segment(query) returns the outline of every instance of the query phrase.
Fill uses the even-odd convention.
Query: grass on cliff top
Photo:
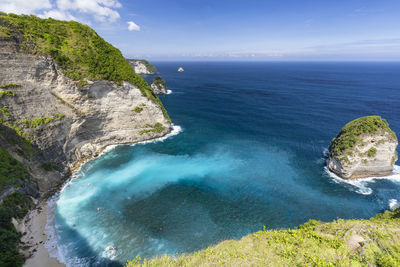
[[[142,94],[160,106],[166,118],[170,119],[161,102],[144,79],[135,73],[131,66],[123,56],[119,50],[107,42],[88,26],[74,21],[62,21],[51,19],[42,19],[35,16],[8,14],[0,12],[0,26],[4,27],[0,31],[9,33],[19,40],[22,52],[43,55],[50,55],[57,63],[61,68],[65,74],[74,80],[80,81],[86,78],[92,80],[104,79],[114,82],[120,86],[124,80],[135,85],[141,90]]]
[[[244,237],[240,240],[228,240],[204,250],[175,257],[166,255],[150,260],[142,260],[139,256],[127,263],[128,267],[140,265],[147,266],[271,266],[400,266],[400,208],[396,211],[392,212],[387,211],[368,220],[345,220],[341,219],[328,223],[311,220],[295,229],[265,230],[254,233]],[[363,237],[365,241],[359,243],[359,247],[350,248],[351,237],[356,234]]]
[[[152,80],[152,84],[153,83],[158,87],[163,86],[161,87],[167,88],[166,85],[166,84],[163,78],[159,76],[155,76]]]
[[[335,156],[339,156],[346,153],[346,151],[354,147],[358,141],[362,141],[362,134],[374,134],[379,132],[383,130],[386,131],[396,139],[395,133],[389,128],[389,125],[385,119],[383,119],[379,116],[366,116],[354,120],[348,123],[343,127],[335,139],[334,137],[329,148],[331,154]]]
[[[127,59],[130,61],[137,61],[143,63],[149,72],[156,73],[157,71],[156,67],[147,61],[148,60],[142,59]]]
[[[16,186],[18,180],[23,181],[27,180],[29,178],[29,174],[25,167],[15,159],[4,149],[0,147],[0,193],[4,186],[5,186],[9,184],[13,184]]]

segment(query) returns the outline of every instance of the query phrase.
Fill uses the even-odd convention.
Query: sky
[[[145,58],[151,60],[201,60],[210,61],[214,60],[273,61],[400,61],[400,0],[266,0],[262,1],[250,0],[244,1],[228,0],[154,0],[150,1],[136,0],[0,0],[0,11],[21,14],[34,14],[41,17],[49,17],[66,20],[75,20],[89,25],[106,40],[118,48],[127,58]]]

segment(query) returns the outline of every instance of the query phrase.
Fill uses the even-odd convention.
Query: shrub
[[[13,183],[19,180],[24,181],[28,179],[29,178],[29,174],[25,167],[15,159],[4,149],[0,147],[0,190],[1,192],[2,188],[8,184]]]
[[[3,96],[7,95],[8,96],[15,96],[15,93],[14,93],[9,90],[3,90],[5,91],[0,91],[0,100]]]
[[[154,132],[157,133],[161,133],[166,128],[160,123],[158,122],[153,125],[146,124],[148,125],[145,126],[151,129],[146,129],[139,131],[140,135],[146,134]]]
[[[16,83],[6,83],[8,84],[4,84],[0,85],[0,88],[12,88],[21,87],[21,85]]]
[[[376,148],[373,147],[369,149],[367,153],[368,157],[374,157],[376,154],[376,150],[377,152]]]
[[[134,112],[139,113],[143,110],[143,108],[139,106],[136,106],[133,110]]]

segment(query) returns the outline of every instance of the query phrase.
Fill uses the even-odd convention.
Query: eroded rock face
[[[11,125],[22,127],[22,136],[32,140],[32,146],[41,153],[33,158],[21,156],[17,148],[9,142],[8,138],[0,135],[0,144],[4,147],[18,160],[28,167],[33,177],[37,182],[41,191],[46,192],[61,183],[65,174],[79,162],[96,155],[109,145],[132,143],[159,137],[167,134],[170,130],[170,122],[165,117],[160,107],[144,96],[136,86],[126,82],[121,86],[102,80],[91,82],[83,88],[78,88],[74,81],[64,75],[50,57],[38,56],[15,52],[18,50],[15,40],[0,40],[0,84],[18,83],[20,86],[9,88],[15,95],[11,96],[3,96],[0,100],[0,107],[6,107],[9,115],[3,115],[4,120],[1,127],[12,129],[4,122],[8,121]],[[35,118],[52,118],[47,122],[40,125],[29,125],[25,120],[34,121]],[[62,167],[57,170],[44,170],[41,166],[48,163],[55,163]],[[157,123],[162,124],[161,131],[159,126],[155,131],[152,127]]]
[[[393,170],[394,163],[397,161],[397,154],[396,150],[398,143],[396,135],[389,127],[386,121],[378,116],[369,116],[357,119],[347,124],[341,131],[336,138],[333,139],[330,148],[330,155],[328,165],[329,169],[340,177],[348,179],[351,178],[357,178],[383,176],[390,174]]]
[[[155,72],[154,70],[150,69],[150,64],[146,61],[142,60],[128,60],[128,61],[132,67],[134,69],[135,73],[140,74],[154,74]]]

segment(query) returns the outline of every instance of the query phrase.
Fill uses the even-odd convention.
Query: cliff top
[[[354,120],[348,123],[344,126],[336,137],[332,139],[332,142],[329,148],[330,152],[335,156],[339,155],[344,154],[356,145],[357,142],[362,142],[362,135],[372,135],[381,133],[383,131],[387,132],[394,139],[392,140],[397,140],[395,133],[389,128],[389,125],[385,119],[383,119],[379,116],[366,116]]]
[[[139,257],[127,263],[127,267],[140,266],[211,266],[215,265],[234,266],[400,266],[400,256],[399,252],[400,240],[399,232],[400,228],[400,208],[392,212],[387,211],[368,220],[345,220],[341,219],[328,223],[324,223],[315,220],[311,220],[295,229],[265,230],[254,233],[244,237],[240,240],[226,240],[216,245],[197,252],[184,254],[174,257],[166,255],[149,260],[143,260]]]
[[[42,55],[50,55],[63,71],[63,73],[74,80],[79,84],[84,85],[86,78],[90,80],[97,80],[101,79],[108,80],[120,85],[124,80],[135,85],[141,90],[142,94],[162,107],[164,114],[168,119],[168,115],[164,109],[161,102],[153,92],[145,80],[134,72],[130,65],[118,49],[107,42],[88,26],[74,21],[62,21],[51,19],[42,19],[35,16],[8,14],[0,12],[0,37],[5,38],[12,38],[18,41],[20,48],[20,52]]]

